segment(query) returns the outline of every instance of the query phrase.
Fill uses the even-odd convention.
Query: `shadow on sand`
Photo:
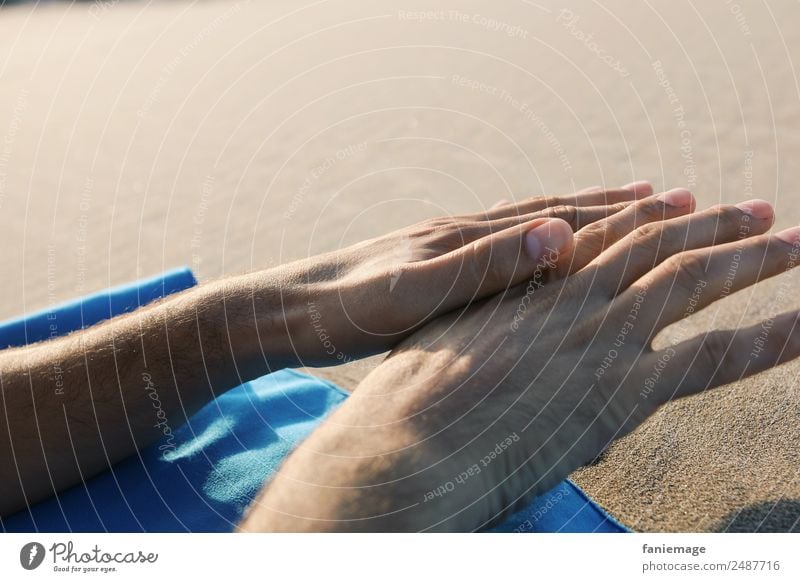
[[[711,531],[724,532],[800,532],[800,499],[790,499],[773,502],[763,502],[746,507],[736,512],[732,512],[722,519]]]

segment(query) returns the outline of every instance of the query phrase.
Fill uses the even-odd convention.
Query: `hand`
[[[661,329],[685,316],[691,304],[696,311],[729,294],[794,266],[800,258],[800,227],[764,236],[772,221],[771,207],[760,200],[733,207],[725,206],[639,228],[567,279],[526,290],[537,297],[528,309],[521,309],[525,288],[519,288],[433,322],[407,340],[361,384],[355,394],[287,462],[243,524],[244,529],[474,530],[487,526],[548,489],[600,453],[609,443],[631,431],[665,402],[740,379],[800,355],[798,313],[786,313],[765,324],[737,330],[713,332],[661,350],[651,349],[651,340]]]
[[[669,206],[650,197],[653,187],[642,181],[616,190],[589,189],[569,196],[535,198],[515,204],[506,204],[477,214],[431,220],[337,251],[268,271],[261,279],[269,279],[274,290],[272,303],[261,312],[284,314],[285,320],[271,327],[282,334],[270,333],[265,354],[283,349],[282,358],[290,365],[331,365],[388,350],[427,322],[440,315],[529,279],[547,254],[547,247],[567,246],[575,229],[574,255],[561,262],[559,277],[584,266],[600,251],[639,225],[692,212],[691,197],[684,197],[683,205]]]

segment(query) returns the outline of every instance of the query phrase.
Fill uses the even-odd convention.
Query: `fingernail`
[[[683,207],[691,205],[693,200],[693,196],[689,190],[682,188],[676,188],[657,195],[656,199],[667,205],[674,207]]]
[[[637,181],[625,185],[621,188],[623,189],[631,191],[637,194],[647,195],[651,195],[653,193],[653,189],[652,184],[648,181]]]
[[[573,235],[572,229],[566,221],[559,219],[551,219],[546,222],[538,226],[527,233],[525,237],[525,241],[526,251],[533,260],[539,260],[546,251],[559,251],[567,247],[571,242]]]
[[[504,198],[499,200],[494,204],[492,205],[490,209],[495,209],[501,207],[505,205],[510,201]]]
[[[754,199],[736,204],[736,208],[757,219],[768,219],[773,217],[773,207],[767,202],[760,199]]]
[[[781,231],[775,234],[774,236],[783,241],[789,244],[795,245],[796,244],[800,244],[800,227],[795,226]]]

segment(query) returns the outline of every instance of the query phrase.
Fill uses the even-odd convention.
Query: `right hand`
[[[244,526],[284,529],[473,530],[488,526],[554,485],[597,455],[611,442],[631,431],[665,402],[737,380],[800,356],[798,313],[781,314],[768,326],[713,332],[661,350],[652,349],[649,342],[662,328],[686,316],[690,298],[698,310],[729,293],[794,267],[800,252],[800,227],[765,236],[773,217],[768,203],[756,201],[735,207],[725,206],[641,227],[566,279],[528,290],[537,299],[522,310],[523,287],[433,322],[406,341],[362,383],[356,393],[291,457],[262,501],[271,506],[279,499],[281,515],[259,522],[256,510]]]

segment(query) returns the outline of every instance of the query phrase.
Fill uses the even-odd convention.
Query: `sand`
[[[419,14],[397,9],[391,2],[118,2],[23,4],[3,9],[0,18],[0,269],[0,317],[8,317],[179,265],[191,265],[202,280],[257,269],[345,245],[427,217],[479,209],[502,197],[521,197],[650,178],[658,187],[689,186],[703,206],[760,196],[776,204],[781,228],[800,221],[800,90],[793,58],[800,54],[799,5],[791,1],[750,4],[723,1],[704,3],[531,2],[435,4],[436,12]],[[612,448],[600,463],[576,473],[576,481],[625,524],[641,531],[792,530],[800,517],[798,363],[722,390],[667,406],[642,428]],[[800,306],[796,276],[785,276],[728,299],[668,333],[687,337],[711,327],[728,327]],[[345,387],[353,388],[372,363],[319,371]]]

